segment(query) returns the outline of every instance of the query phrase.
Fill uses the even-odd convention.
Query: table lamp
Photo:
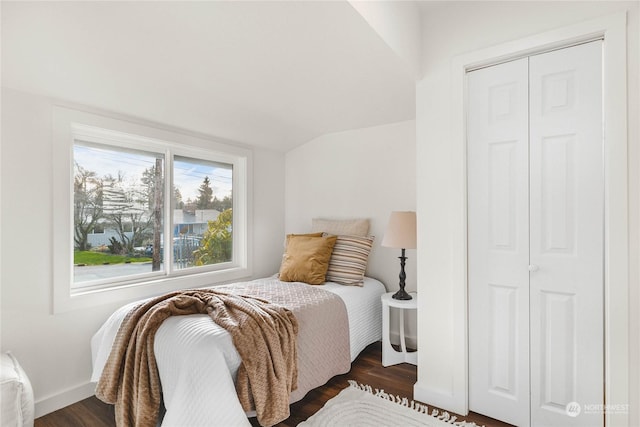
[[[417,247],[416,240],[416,213],[412,211],[394,211],[391,214],[387,228],[381,245],[385,247],[397,248],[401,249],[400,263],[401,267],[399,278],[399,291],[394,294],[392,298],[400,300],[409,300],[413,298],[405,290],[405,282],[406,276],[404,268],[407,257],[405,255],[405,249],[414,249]]]

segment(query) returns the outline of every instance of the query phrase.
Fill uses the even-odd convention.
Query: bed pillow
[[[374,237],[369,235],[368,237],[342,235],[338,236],[330,259],[328,269],[326,275],[326,281],[336,282],[343,285],[362,286],[370,252],[372,248]]]
[[[288,282],[302,282],[315,285],[324,283],[331,255],[338,236],[313,237],[311,236],[289,235],[287,238],[287,246],[283,258],[280,269],[279,277],[281,281]]]
[[[322,237],[324,233],[322,232],[314,232],[316,233],[296,234],[290,234],[286,235],[284,242],[284,248],[286,249],[288,242],[290,236],[297,236],[316,237]]]
[[[314,218],[312,221],[312,232],[323,232],[334,235],[368,236],[369,227],[369,219],[336,220]]]

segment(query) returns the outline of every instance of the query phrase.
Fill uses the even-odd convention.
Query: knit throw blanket
[[[255,408],[258,420],[262,426],[270,426],[288,418],[290,393],[297,388],[297,353],[296,338],[298,331],[298,322],[290,310],[258,298],[235,295],[227,292],[204,289],[174,292],[146,301],[129,312],[121,325],[96,389],[96,396],[106,403],[115,404],[116,424],[120,426],[156,427],[161,398],[161,386],[154,353],[154,336],[163,321],[170,316],[204,313],[209,315],[213,321],[229,332],[242,361],[238,370],[236,388],[241,404],[246,411]]]

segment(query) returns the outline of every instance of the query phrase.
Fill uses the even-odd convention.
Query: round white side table
[[[417,351],[408,352],[406,346],[406,341],[404,315],[405,310],[417,310],[417,293],[410,293],[412,300],[396,300],[391,297],[396,292],[390,292],[381,296],[382,306],[382,319],[383,323],[382,338],[382,364],[384,367],[406,362],[417,366]],[[392,347],[390,340],[390,314],[391,308],[399,308],[400,352]]]

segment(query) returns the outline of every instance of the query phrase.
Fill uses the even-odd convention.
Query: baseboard
[[[65,407],[89,397],[95,394],[95,383],[87,382],[87,383],[74,387],[41,399],[35,402],[35,419]]]
[[[417,338],[414,336],[406,336],[405,340],[407,348],[412,349],[418,349],[417,344]],[[391,343],[396,345],[400,345],[400,334],[396,332],[390,332],[389,337]]]

